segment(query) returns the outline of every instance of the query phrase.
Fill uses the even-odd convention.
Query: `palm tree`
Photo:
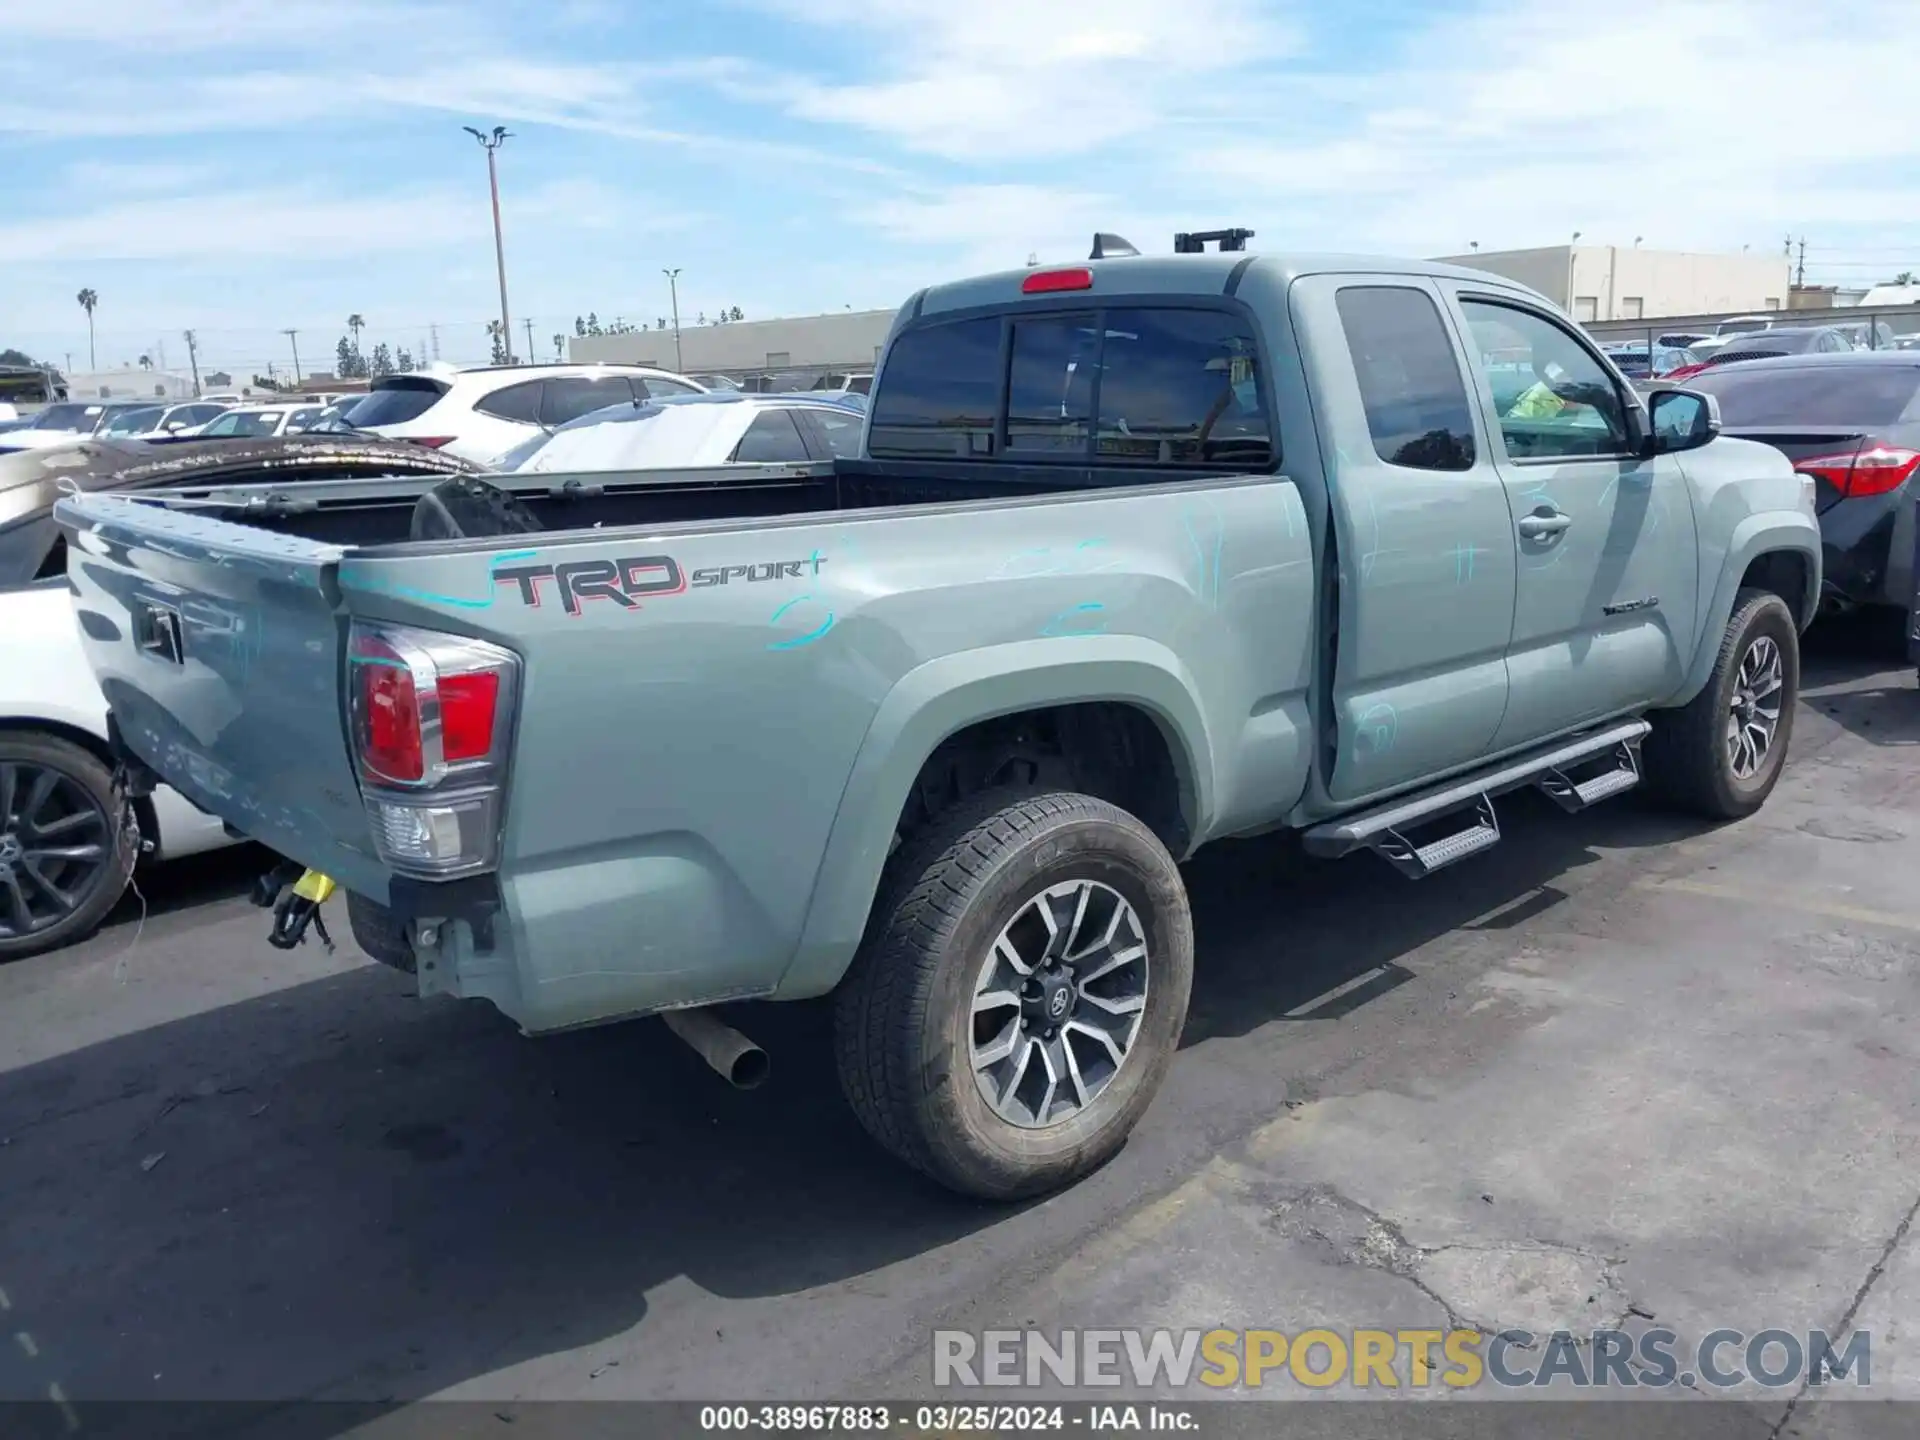
[[[153,363],[150,355],[142,353],[139,358],[138,363],[143,370],[151,370]]]
[[[366,323],[362,315],[357,312],[349,315],[346,323],[348,328],[353,333],[353,341],[355,350],[359,350],[359,336]]]
[[[89,332],[89,369],[95,369],[97,364],[94,351],[94,332],[93,315],[98,299],[97,292],[90,288],[83,288],[78,292],[77,301],[87,313]]]
[[[1914,272],[1904,271],[1895,277],[1893,284],[1901,286],[1910,286],[1916,283]]]

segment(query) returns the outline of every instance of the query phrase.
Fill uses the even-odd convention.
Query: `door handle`
[[[1521,518],[1517,523],[1517,530],[1521,537],[1527,539],[1545,539],[1560,534],[1569,528],[1573,522],[1572,516],[1558,511],[1543,508]]]

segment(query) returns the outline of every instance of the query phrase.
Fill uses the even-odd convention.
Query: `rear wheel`
[[[124,892],[137,854],[137,834],[115,794],[110,771],[86,749],[54,736],[23,732],[0,732],[0,963],[77,942],[96,929]]]
[[[1740,591],[1709,681],[1687,706],[1651,716],[1655,727],[1644,748],[1648,776],[1658,794],[1684,808],[1714,819],[1738,819],[1759,810],[1778,781],[1790,741],[1799,682],[1798,632],[1792,612],[1778,595],[1757,589]]]
[[[1192,926],[1179,870],[1158,839],[1137,818],[1084,794],[1023,790],[994,790],[939,818],[894,856],[857,960],[836,995],[836,1045],[843,1089],[864,1127],[889,1151],[954,1191],[1006,1200],[1056,1189],[1100,1165],[1122,1145],[1163,1080],[1185,1022],[1192,972]]]

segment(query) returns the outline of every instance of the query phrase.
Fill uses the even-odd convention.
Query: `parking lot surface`
[[[1071,1192],[1013,1210],[966,1203],[929,1188],[871,1148],[838,1099],[821,1006],[743,1009],[733,1017],[772,1053],[775,1078],[753,1093],[731,1093],[654,1020],[529,1041],[486,1006],[415,1002],[404,978],[342,946],[276,953],[240,891],[262,860],[247,851],[148,875],[145,921],[128,911],[86,946],[0,969],[0,1320],[0,1398],[136,1399],[358,1400],[914,1396],[928,1387],[931,1329],[1003,1326],[1668,1327],[1693,1340],[1716,1328],[1872,1329],[1874,1394],[1920,1400],[1920,1033],[1920,703],[1912,671],[1842,650],[1810,658],[1788,771],[1760,816],[1715,830],[1625,800],[1570,819],[1522,799],[1502,808],[1509,840],[1487,856],[1415,885],[1368,857],[1318,867],[1271,839],[1215,846],[1189,867],[1199,945],[1192,1019],[1167,1087],[1120,1158]],[[1732,1433],[1855,1433],[1787,1390],[1757,1394]]]

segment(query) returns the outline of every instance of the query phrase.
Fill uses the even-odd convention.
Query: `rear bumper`
[[[1818,517],[1822,538],[1823,562],[1823,601],[1848,606],[1893,606],[1905,610],[1912,606],[1915,597],[1916,491],[1912,483],[1889,495],[1841,500]]]

